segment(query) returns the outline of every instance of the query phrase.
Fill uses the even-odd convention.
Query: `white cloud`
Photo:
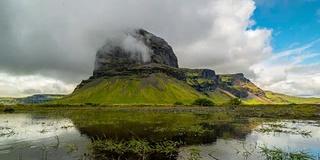
[[[271,57],[264,61],[254,65],[250,68],[258,75],[253,81],[257,84],[264,89],[297,96],[305,95],[316,96],[320,97],[320,63],[316,62],[309,62],[310,60],[315,59],[320,59],[320,53],[315,53],[312,48],[320,43],[320,39],[295,49],[291,49],[272,55]]]
[[[0,45],[1,51],[0,72],[9,73],[17,79],[31,75],[42,75],[37,84],[23,82],[13,85],[13,90],[20,91],[24,89],[28,92],[40,91],[44,92],[48,90],[38,85],[42,83],[51,84],[45,80],[61,80],[57,84],[62,88],[69,88],[69,84],[77,83],[91,75],[93,70],[95,53],[101,47],[111,31],[118,29],[143,28],[165,39],[173,48],[178,58],[181,67],[204,67],[213,69],[221,73],[243,72],[250,77],[254,76],[253,72],[249,70],[250,66],[270,55],[272,48],[269,44],[272,34],[272,30],[264,28],[251,29],[255,22],[251,17],[255,8],[255,2],[251,0],[214,0],[192,1],[178,0],[174,1],[168,0],[159,1],[151,0],[142,0],[136,1],[126,0],[122,1],[114,0],[101,0],[89,1],[81,0],[31,1],[18,0],[14,1],[0,1],[0,11],[2,16],[0,23]],[[14,84],[14,81],[6,81],[5,85]]]
[[[252,29],[247,29],[252,27],[253,23],[251,17],[255,8],[254,2],[249,0],[241,1],[233,0],[235,1],[212,1],[204,11],[203,13],[212,19],[213,25],[207,37],[196,42],[190,45],[186,48],[176,48],[180,61],[181,66],[210,68],[215,70],[219,73],[226,73],[243,72],[248,76],[252,75],[249,69],[250,66],[260,61],[271,54],[272,48],[269,43],[271,38],[272,30],[264,28]]]
[[[0,94],[3,98],[4,97],[26,96],[34,94],[45,93],[50,94],[48,93],[57,94],[66,94],[71,93],[74,89],[76,85],[74,84],[69,84],[57,79],[50,78],[39,75],[17,76],[12,75],[5,73],[0,73]]]
[[[287,50],[280,53],[272,54],[271,42],[273,29],[254,27],[255,23],[252,15],[257,5],[266,5],[273,8],[275,1],[258,0],[255,4],[254,0],[214,0],[192,1],[178,0],[174,1],[168,0],[158,1],[148,0],[130,1],[105,0],[87,1],[83,0],[29,1],[17,0],[15,1],[0,1],[0,29],[0,57],[0,96],[20,96],[37,92],[44,93],[70,93],[81,80],[89,77],[93,72],[95,52],[101,47],[111,31],[118,29],[143,28],[165,39],[173,48],[178,58],[180,67],[203,68],[210,68],[219,73],[231,73],[242,72],[264,89],[295,95],[304,95],[308,94],[320,96],[319,64],[314,63],[304,64],[304,61],[319,57],[319,55],[309,48],[319,43],[320,40],[297,48],[298,43],[293,44]],[[316,13],[320,15],[320,8]],[[277,36],[280,32],[273,34]],[[283,3],[289,2],[284,0]]]

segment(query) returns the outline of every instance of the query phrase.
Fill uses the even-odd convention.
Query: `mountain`
[[[265,92],[267,96],[272,102],[280,104],[284,103],[291,104],[300,104],[304,103],[311,104],[320,104],[320,98],[314,98],[316,97],[308,98],[298,97],[286,95],[284,94],[277,93],[270,91],[265,91]]]
[[[196,98],[208,98],[219,104],[225,103],[232,98],[241,98],[247,104],[259,104],[278,103],[278,100],[255,85],[241,73],[218,75],[213,70],[207,69],[197,69],[179,68],[178,64],[178,60],[173,51],[172,47],[163,39],[142,29],[132,31],[123,33],[107,40],[106,44],[97,52],[93,74],[90,78],[81,82],[75,89],[73,93],[55,101],[53,103],[68,104],[81,104],[85,103],[104,104],[172,104],[176,102],[181,102],[184,104],[191,104]],[[290,100],[282,102],[289,103]]]
[[[0,104],[10,105],[17,104],[38,104],[48,102],[50,102],[63,97],[66,95],[54,94],[37,94],[35,95],[34,95],[22,98],[0,98]]]

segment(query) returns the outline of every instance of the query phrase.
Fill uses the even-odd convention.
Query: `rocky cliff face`
[[[244,77],[244,74],[240,73],[236,73],[238,74],[232,74],[220,75],[221,78],[223,82],[220,86],[220,88],[229,92],[239,98],[246,98],[248,95],[248,93],[251,93],[259,97],[266,97],[265,92],[254,84],[248,79]]]
[[[106,44],[98,51],[96,55],[95,68],[93,75],[96,77],[101,77],[104,73],[116,70],[117,69],[127,68],[142,65],[150,64],[154,63],[168,66],[178,68],[178,61],[176,56],[173,51],[171,46],[163,39],[152,34],[142,29],[137,30],[121,34],[121,35],[116,38],[108,40]]]

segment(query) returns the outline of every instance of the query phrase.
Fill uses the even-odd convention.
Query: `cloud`
[[[40,75],[22,76],[16,76],[4,73],[0,73],[0,77],[7,77],[5,78],[1,78],[0,81],[0,86],[1,96],[7,97],[22,96],[26,96],[34,94],[49,93],[60,94],[64,94],[68,93],[74,89],[74,84],[70,84],[62,81],[51,78],[45,77]]]
[[[130,28],[144,28],[164,37],[174,45],[185,45],[191,43],[195,40],[205,36],[209,30],[212,22],[197,12],[201,10],[209,1],[194,2],[176,1],[164,0],[166,1],[158,1],[140,0],[139,2],[128,0],[122,1],[112,0],[108,1],[100,0],[91,1],[79,0],[74,0],[66,1],[62,0],[52,1],[44,1],[40,0],[30,1],[16,0],[18,1],[1,1],[0,9],[1,17],[4,21],[0,21],[0,47],[1,49],[0,70],[19,75],[34,74],[40,74],[70,82],[79,82],[74,78],[81,79],[87,78],[92,73],[94,62],[95,54],[104,43],[110,33],[112,33],[115,29],[120,30]],[[201,30],[201,32],[193,32],[196,30]]]
[[[264,89],[295,95],[309,95],[320,96],[319,90],[319,55],[316,51],[320,40],[302,46],[298,43],[294,43],[284,51],[273,54],[270,42],[272,40],[273,30],[257,26],[252,16],[257,5],[264,5],[272,9],[276,1],[254,0],[205,0],[201,1],[169,0],[156,1],[152,0],[140,0],[136,1],[128,0],[97,0],[93,1],[79,0],[60,0],[50,1],[36,0],[30,1],[16,0],[14,1],[0,1],[0,96],[23,96],[36,93],[55,93],[64,94],[71,93],[76,85],[91,75],[94,68],[95,54],[116,31],[143,28],[152,33],[165,39],[173,48],[179,60],[181,67],[202,68],[214,69],[218,73],[231,73],[242,72]],[[140,43],[131,37],[126,37],[122,44],[126,46],[128,50],[144,50]],[[131,46],[132,42],[136,43],[138,47]],[[280,2],[285,5],[288,1],[284,0]]]
[[[150,61],[151,56],[149,47],[147,47],[144,43],[142,39],[138,39],[138,38],[131,36],[133,35],[127,35],[123,42],[123,47],[126,52],[131,53],[131,58],[135,59],[140,62],[145,63]]]
[[[137,30],[132,30],[128,31],[118,31],[111,34],[107,37],[106,44],[97,52],[95,62],[94,70],[96,70],[100,68],[104,68],[106,66],[101,66],[101,64],[110,63],[108,62],[110,58],[110,57],[114,57],[116,56],[109,56],[119,54],[117,51],[119,47],[120,48],[123,49],[128,56],[133,60],[142,64],[150,61],[152,53],[152,49],[145,45],[145,44],[142,36],[137,33],[136,34]]]
[[[179,48],[174,49],[183,56],[179,57],[182,66],[197,68],[197,67],[214,69],[219,73],[226,73],[243,72],[248,76],[252,78],[253,74],[249,69],[250,66],[262,60],[270,55],[272,51],[272,47],[270,45],[272,30],[264,28],[248,29],[251,25],[251,17],[255,8],[254,1],[213,1],[204,12],[205,15],[211,18],[213,25],[207,37],[195,42],[187,47]]]
[[[319,74],[320,66],[319,60],[320,58],[320,53],[315,52],[315,48],[317,48],[320,44],[320,39],[315,41],[298,47],[299,48],[289,49],[275,54],[271,56],[266,60],[251,66],[251,70],[258,76],[252,80],[261,87],[265,89],[296,96],[302,96],[309,95],[316,96],[320,97],[320,72]]]
[[[255,22],[251,17],[255,8],[255,2],[251,0],[218,0],[214,1],[206,0],[201,1],[169,0],[158,1],[142,0],[137,1],[125,0],[121,1],[113,0],[97,0],[93,1],[79,0],[60,0],[50,1],[36,0],[32,1],[16,0],[14,1],[0,1],[0,8],[0,58],[0,80],[5,81],[2,86],[12,86],[0,91],[0,96],[5,95],[4,90],[10,90],[14,93],[7,93],[7,95],[23,95],[31,90],[45,92],[71,93],[73,89],[82,79],[86,79],[92,74],[96,52],[102,47],[108,37],[116,30],[126,30],[134,28],[143,28],[165,39],[173,48],[182,67],[192,67],[196,68],[203,67],[214,69],[218,72],[243,72],[250,77],[254,77],[254,73],[247,68],[271,54],[272,48],[269,44],[271,37],[272,30],[258,27],[252,28]],[[22,77],[37,77],[41,79],[32,79],[38,83],[28,83],[18,80]],[[55,88],[52,81],[56,82],[60,89]],[[39,83],[44,83],[39,89]],[[7,81],[11,78],[16,81]]]

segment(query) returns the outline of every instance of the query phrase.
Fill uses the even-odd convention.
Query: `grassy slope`
[[[261,104],[269,104],[273,103],[273,102],[266,98],[262,96],[259,97],[259,96],[254,95],[254,93],[263,92],[262,89],[261,89],[251,82],[248,83],[244,82],[238,81],[239,85],[233,84],[234,85],[229,85],[229,87],[239,90],[246,89],[244,90],[248,90],[249,94],[250,95],[246,98],[242,99],[244,104],[250,105]],[[221,74],[219,75],[222,81],[222,82],[230,84],[231,82],[232,84],[232,80],[235,75],[236,74]],[[229,94],[232,96],[232,95],[230,92]],[[227,92],[226,90],[225,92]],[[234,96],[233,97],[234,99]]]
[[[80,103],[85,103],[92,102],[90,103],[111,104],[172,104],[175,102],[179,101],[185,104],[191,104],[195,99],[200,98],[205,98],[206,96],[198,92],[191,87],[187,84],[174,78],[169,77],[163,74],[153,74],[149,77],[145,78],[136,77],[132,76],[128,77],[114,77],[105,79],[101,78],[92,82],[90,82],[70,95],[56,101],[53,103],[65,103],[69,104]],[[216,98],[215,94],[210,96],[214,99],[220,99],[216,102],[222,102],[222,98],[226,99],[226,96],[216,93],[219,98]]]
[[[320,103],[320,98],[306,98],[291,96],[278,93],[276,93],[269,91],[264,91],[266,92],[266,96],[271,100],[276,103],[292,103],[301,104],[305,104]]]
[[[213,92],[207,92],[208,96],[209,94],[210,99],[212,99],[215,104],[222,104],[227,102],[230,98],[234,98],[234,96],[228,92],[225,91],[220,89],[217,89]]]

